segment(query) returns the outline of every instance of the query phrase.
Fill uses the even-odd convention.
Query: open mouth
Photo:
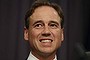
[[[54,41],[51,39],[40,39],[39,41],[43,43],[50,43]]]
[[[45,38],[43,38],[39,40],[41,45],[41,46],[46,47],[51,47],[53,43],[53,39]]]

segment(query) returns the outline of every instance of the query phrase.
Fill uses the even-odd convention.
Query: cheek
[[[33,30],[29,31],[29,38],[32,40],[38,39],[38,37],[40,34],[41,33],[40,30],[31,29]]]
[[[30,45],[32,48],[36,46],[38,40],[38,36],[40,32],[37,32],[37,30],[30,30],[29,33],[29,41]]]
[[[53,33],[55,37],[56,38],[60,38],[61,36],[61,31],[59,30],[55,30],[57,31],[53,31]]]
[[[58,49],[61,45],[62,41],[62,36],[61,31],[57,31],[55,36],[56,40],[55,38],[56,42],[56,45]]]
[[[62,39],[62,32],[59,30],[53,32],[55,40],[57,43],[61,43]]]

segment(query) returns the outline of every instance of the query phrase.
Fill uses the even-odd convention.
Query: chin
[[[53,53],[57,50],[49,49],[44,49],[40,51],[42,52],[40,53],[49,54]]]

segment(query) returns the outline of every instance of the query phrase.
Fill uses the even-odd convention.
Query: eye
[[[52,23],[51,22],[50,27],[54,29],[59,27],[58,26],[58,25],[54,23]]]
[[[34,28],[38,28],[38,29],[43,27],[43,24],[39,23],[35,24]]]

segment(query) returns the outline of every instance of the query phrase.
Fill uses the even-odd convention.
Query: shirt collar
[[[27,60],[38,60],[40,59],[36,58],[30,51],[30,53]],[[54,60],[57,60],[57,57],[56,54]]]

